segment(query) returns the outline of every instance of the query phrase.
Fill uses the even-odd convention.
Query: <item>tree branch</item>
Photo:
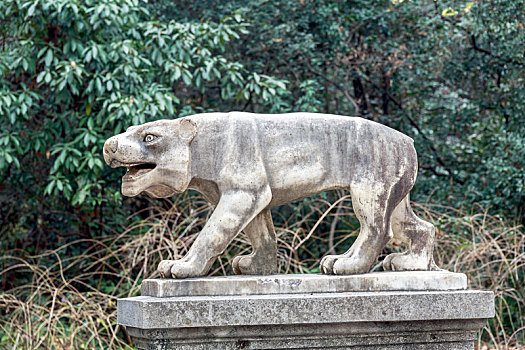
[[[472,34],[470,37],[472,45],[473,45],[473,49],[480,52],[493,56],[492,51],[488,50],[489,49],[480,48],[477,44],[475,35]]]

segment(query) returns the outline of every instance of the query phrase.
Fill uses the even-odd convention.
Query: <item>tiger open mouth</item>
[[[156,164],[152,163],[136,163],[134,164],[123,164],[127,169],[126,173],[123,177],[123,181],[133,181],[151,171],[156,168]]]

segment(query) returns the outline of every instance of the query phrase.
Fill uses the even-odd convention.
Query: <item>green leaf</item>
[[[49,182],[44,191],[44,194],[46,194],[50,195],[52,192],[55,186],[56,182],[56,180],[51,180],[53,181]]]
[[[101,95],[103,94],[102,82],[101,79],[97,77],[95,81],[96,82],[96,86],[97,92],[100,96]]]
[[[45,64],[46,66],[50,66],[53,60],[53,52],[51,48],[50,47],[47,51],[45,58]]]
[[[35,12],[36,6],[38,5],[39,1],[34,1],[34,2],[29,8],[27,12],[27,14],[26,18],[29,17],[33,16],[33,15]]]
[[[187,86],[191,86],[192,80],[191,73],[185,70],[182,73],[182,77],[184,82]]]

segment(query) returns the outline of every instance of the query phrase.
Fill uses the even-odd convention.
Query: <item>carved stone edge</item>
[[[313,274],[254,276],[228,276],[180,279],[147,279],[142,282],[141,291],[141,296],[163,297],[190,296],[264,295],[275,294],[328,293],[381,291],[436,291],[467,290],[467,278],[465,274],[445,271],[405,271],[403,272],[377,272],[359,275],[338,276]]]
[[[436,291],[424,292],[418,291],[329,293],[291,294],[237,296],[204,296],[159,298],[146,296],[118,299],[117,321],[119,325],[143,329],[164,329],[202,327],[243,326],[297,324],[351,323],[362,322],[397,322],[425,320],[485,319],[494,317],[494,293],[487,291],[463,290],[465,291]]]

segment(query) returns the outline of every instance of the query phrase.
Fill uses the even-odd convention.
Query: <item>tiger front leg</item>
[[[236,190],[223,193],[215,210],[203,229],[200,233],[185,257],[179,260],[162,260],[158,267],[161,276],[165,278],[184,278],[204,276],[208,273],[217,257],[222,254],[228,245],[239,232],[258,214],[267,206],[271,199],[271,193],[269,187],[257,192],[245,190]]]

